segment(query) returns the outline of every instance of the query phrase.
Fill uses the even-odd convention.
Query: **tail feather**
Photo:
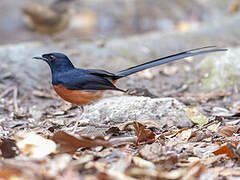
[[[219,49],[215,48],[217,46],[207,46],[205,47],[197,48],[182,52],[172,55],[161,58],[135,66],[121,71],[116,73],[117,76],[119,76],[119,78],[127,76],[140,71],[156,66],[167,63],[173,61],[179,60],[184,58],[193,56],[203,54],[216,52],[223,51],[227,51],[227,49]],[[208,49],[210,48],[214,48],[215,49]]]

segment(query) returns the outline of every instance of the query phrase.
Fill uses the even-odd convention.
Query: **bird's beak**
[[[49,59],[42,57],[38,57],[40,56],[36,57],[33,57],[33,59],[42,60],[47,61]]]

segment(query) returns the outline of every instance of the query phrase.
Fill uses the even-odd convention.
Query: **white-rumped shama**
[[[34,57],[34,59],[39,59],[47,62],[50,67],[52,75],[52,83],[53,87],[58,95],[66,101],[78,105],[82,106],[90,103],[102,97],[103,90],[115,90],[125,92],[124,90],[118,88],[113,84],[119,79],[125,77],[132,74],[149,68],[163,64],[173,61],[201,54],[211,53],[221,51],[225,51],[228,49],[218,49],[213,46],[207,46],[209,47],[204,47],[190,50],[182,52],[165,57],[161,58],[139,65],[120,71],[116,73],[111,73],[103,70],[95,69],[83,69],[75,68],[74,66],[66,55],[59,53],[54,53],[44,54],[40,57]]]

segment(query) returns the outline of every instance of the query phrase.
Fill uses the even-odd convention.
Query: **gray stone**
[[[119,97],[115,97],[105,98],[91,105],[85,106],[85,111],[81,117],[80,121],[88,121],[93,124],[109,124],[113,125],[127,122],[137,120],[137,121],[152,120],[154,121],[161,127],[165,125],[171,126],[188,127],[192,125],[192,123],[186,116],[184,112],[185,105],[173,98],[156,98],[142,97],[124,96]]]
[[[212,90],[221,88],[221,89],[230,87],[234,86],[239,82],[240,76],[240,65],[239,61],[240,53],[240,48],[230,48],[228,49],[230,50],[223,54],[216,54],[207,56],[198,66],[197,69],[200,71],[201,75],[200,77],[204,77],[201,80],[202,84],[202,88],[205,90]]]

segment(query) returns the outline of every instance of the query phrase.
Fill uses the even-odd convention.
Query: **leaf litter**
[[[38,105],[39,110],[35,106],[27,108],[24,104],[18,104],[21,111],[21,116],[11,115],[11,110],[14,110],[14,103],[5,103],[6,109],[9,109],[7,119],[3,124],[3,135],[0,141],[1,158],[0,165],[0,179],[7,179],[104,179],[170,179],[174,180],[203,179],[207,177],[209,179],[218,179],[222,177],[240,177],[239,168],[240,151],[239,138],[239,105],[235,104],[230,110],[223,108],[213,108],[209,110],[206,116],[194,106],[188,107],[185,112],[194,125],[188,128],[169,127],[167,126],[161,127],[154,120],[140,121],[137,120],[124,123],[106,126],[106,130],[102,136],[91,136],[86,132],[84,136],[79,133],[72,134],[71,126],[74,124],[68,120],[72,118],[76,120],[78,118],[78,108],[70,104],[63,103],[59,103],[58,99],[53,95],[40,90],[37,90],[32,93],[37,100],[43,102],[48,101]],[[225,93],[209,94],[207,98],[213,99],[228,95]],[[201,103],[209,101],[205,96],[198,96],[204,100],[196,100]],[[81,124],[80,126],[86,126],[86,124]],[[36,122],[31,120],[36,118]],[[81,132],[81,127],[79,127],[79,132]]]

